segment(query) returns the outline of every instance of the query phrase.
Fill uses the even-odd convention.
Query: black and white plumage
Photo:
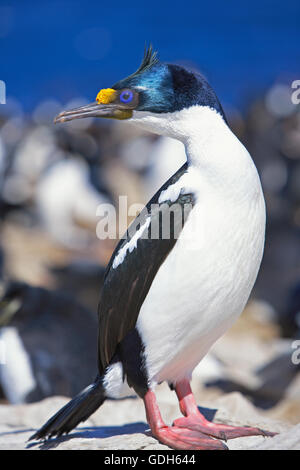
[[[129,393],[128,385],[144,400],[147,419],[154,436],[170,447],[181,449],[224,449],[224,444],[211,437],[226,438],[263,433],[256,428],[236,428],[207,422],[198,410],[189,385],[193,370],[216,340],[228,329],[243,310],[255,281],[263,253],[265,222],[264,200],[258,175],[250,155],[229,129],[221,106],[214,92],[203,77],[178,66],[161,64],[149,49],[138,72],[98,94],[96,102],[91,105],[65,112],[58,116],[57,122],[91,116],[124,119],[147,130],[180,140],[185,146],[187,162],[157,193],[146,207],[125,238],[118,244],[107,268],[99,304],[99,375],[95,383],[76,397],[44,425],[32,438],[39,438],[68,432],[81,421],[85,419],[108,397],[116,398]],[[177,420],[171,428],[164,424],[155,401],[154,390],[156,384],[166,380],[176,392],[184,418]],[[162,214],[175,206],[179,214],[164,226]],[[171,227],[170,236],[164,238],[163,231]]]
[[[114,356],[115,362],[118,358],[125,367],[135,366],[129,363],[131,357],[143,364],[143,348],[141,339],[137,340],[140,334],[136,327],[138,316],[154,278],[158,270],[165,260],[175,244],[180,230],[184,225],[188,210],[193,208],[194,200],[193,193],[181,194],[176,200],[176,207],[171,199],[165,199],[159,204],[160,197],[187,172],[187,163],[173,175],[149,202],[138,218],[138,229],[129,227],[127,237],[120,241],[113,254],[107,269],[99,303],[99,364],[100,374],[104,372]],[[169,212],[173,205],[177,210],[182,211],[181,216],[174,218],[175,223],[170,226],[171,232],[169,238],[163,238],[163,228],[164,212]],[[131,386],[143,397],[148,385],[148,376],[143,370],[141,375],[135,374],[136,382],[127,374]],[[130,347],[132,354],[127,355],[126,346],[124,351],[123,342],[133,329]],[[154,227],[159,229],[158,238],[152,239],[151,234]],[[189,208],[184,212],[184,206]],[[106,386],[109,390],[109,382]]]

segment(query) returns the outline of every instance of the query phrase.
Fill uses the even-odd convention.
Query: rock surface
[[[142,400],[133,398],[117,401],[109,400],[93,415],[84,423],[66,436],[55,439],[51,439],[46,442],[26,442],[34,430],[42,424],[55,412],[69,400],[64,397],[52,397],[33,404],[21,405],[0,405],[0,449],[20,450],[25,449],[51,449],[64,450],[68,449],[81,450],[115,450],[119,449],[140,450],[168,449],[150,435],[145,418]],[[253,425],[268,430],[281,433],[273,438],[265,438],[261,436],[246,437],[228,441],[227,445],[231,450],[280,449],[300,449],[300,425],[294,426],[274,421],[259,411],[246,399],[239,393],[231,393],[217,398],[204,400],[202,410],[206,417],[217,422],[240,425]],[[158,399],[163,416],[167,423],[171,423],[173,419],[179,416],[178,407],[174,393],[170,393],[168,387],[160,386],[158,392]]]
[[[238,425],[249,425],[280,433],[275,438],[265,438],[261,436],[239,438],[228,442],[229,449],[300,449],[300,370],[291,363],[291,342],[280,339],[276,330],[271,328],[269,321],[263,322],[264,316],[260,310],[255,316],[256,309],[262,310],[262,306],[256,303],[237,323],[228,333],[217,342],[212,350],[194,371],[192,387],[197,401],[208,419]],[[145,450],[168,449],[150,435],[146,421],[142,400],[133,398],[117,401],[107,400],[99,410],[67,436],[42,442],[27,442],[28,438],[51,416],[67,402],[68,397],[54,396],[32,404],[14,405],[0,404],[0,449],[55,449],[60,450],[69,449],[130,450],[141,449]],[[180,415],[176,395],[164,384],[156,388],[158,402],[164,419],[169,425]]]

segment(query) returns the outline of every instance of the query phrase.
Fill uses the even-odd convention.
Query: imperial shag
[[[139,216],[138,222],[117,245],[106,271],[99,304],[99,336],[98,353],[99,373],[95,381],[53,416],[31,439],[38,439],[66,433],[85,420],[109,397],[117,398],[128,394],[129,386],[144,400],[147,420],[153,435],[161,442],[174,449],[223,449],[227,447],[219,440],[259,434],[273,435],[256,428],[228,426],[207,421],[199,411],[190,387],[190,382],[193,370],[217,339],[233,324],[244,308],[256,279],[263,253],[265,229],[265,203],[257,170],[248,152],[228,127],[223,110],[213,90],[203,77],[180,66],[161,63],[149,47],[140,67],[134,74],[99,92],[93,104],[61,113],[56,119],[57,123],[91,116],[128,120],[146,130],[180,140],[185,146],[187,161],[158,191]],[[155,385],[164,381],[177,393],[182,416],[169,427],[163,422],[154,394]],[[176,207],[183,211],[180,217],[169,217],[169,236],[164,236],[164,213]]]

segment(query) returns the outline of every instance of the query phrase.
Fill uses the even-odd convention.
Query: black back
[[[181,194],[175,203],[168,201],[162,204],[158,204],[159,195],[170,185],[175,183],[187,170],[187,164],[185,164],[169,179],[149,202],[140,215],[141,224],[143,224],[147,217],[151,215],[151,221],[148,230],[148,238],[139,238],[136,246],[131,253],[127,253],[122,263],[113,269],[113,262],[119,251],[134,235],[129,228],[127,237],[119,242],[112,256],[106,272],[99,303],[99,328],[98,357],[99,371],[101,375],[114,356],[118,345],[135,326],[140,309],[147,295],[153,280],[159,268],[175,245],[180,230],[183,226],[187,215],[194,204],[194,194]],[[171,229],[169,238],[163,238],[161,227],[161,220],[164,220],[164,211],[175,205],[182,208],[181,228],[174,226],[180,218],[174,217],[174,224]],[[156,223],[160,226],[159,239],[150,238],[151,229]],[[153,210],[153,205],[157,206]]]

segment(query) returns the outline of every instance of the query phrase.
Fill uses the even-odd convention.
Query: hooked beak
[[[127,119],[131,118],[133,113],[132,109],[127,109],[117,104],[112,103],[104,104],[99,104],[96,100],[96,102],[80,107],[70,110],[61,112],[54,120],[54,123],[61,123],[72,120],[77,119],[93,117],[109,118],[120,119],[120,120]]]

